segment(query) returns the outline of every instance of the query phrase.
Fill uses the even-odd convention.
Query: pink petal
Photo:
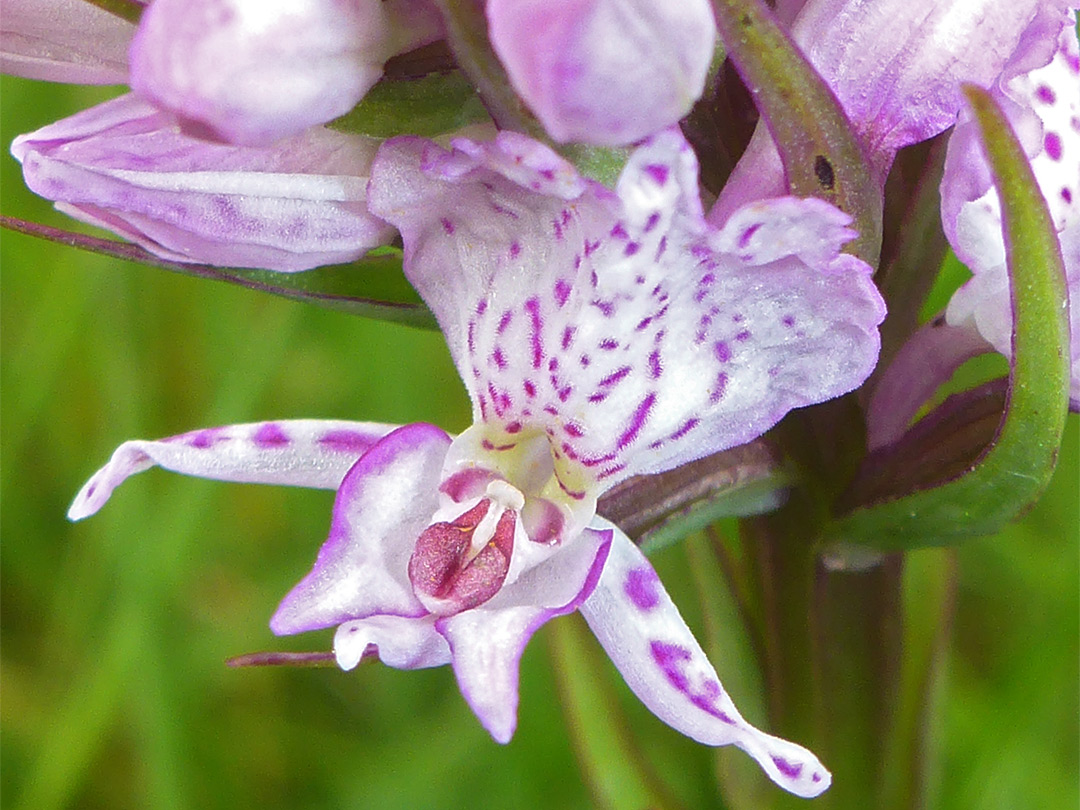
[[[711,6],[704,0],[488,0],[487,12],[492,43],[514,86],[553,137],[559,141],[580,141],[610,146],[629,144],[679,121],[701,94],[712,57],[716,31]]]
[[[76,218],[107,228],[161,256],[178,261],[293,271],[352,260],[390,239],[394,231],[366,211],[366,175],[379,141],[317,128],[278,142],[272,148],[236,147],[200,140],[184,134],[173,117],[129,94],[15,139],[11,152],[22,163],[27,186]]]
[[[3,13],[0,17],[0,73],[32,79],[81,84],[126,84],[128,75],[128,47],[135,30],[134,25],[84,0],[4,0]]]
[[[483,606],[438,620],[436,627],[449,643],[453,654],[453,664],[461,692],[484,726],[498,743],[508,743],[516,727],[519,661],[527,642],[538,629],[550,619],[576,610],[595,588],[608,554],[611,538],[609,531],[586,530],[545,563],[531,569]]]
[[[837,396],[861,384],[876,361],[883,306],[866,265],[838,251],[851,236],[847,216],[817,200],[774,199],[740,211],[722,231],[710,230],[701,216],[695,156],[677,131],[658,134],[634,153],[613,193],[595,184],[582,184],[578,196],[551,191],[562,168],[528,171],[520,160],[513,175],[504,169],[503,143],[466,145],[451,155],[416,138],[389,141],[372,165],[371,209],[402,230],[407,275],[436,315],[473,400],[475,421],[504,427],[506,436],[492,446],[511,448],[539,432],[548,436],[560,485],[581,499],[632,474],[662,470],[749,440],[773,425],[790,409]],[[532,150],[558,160],[537,143]]]
[[[438,477],[451,439],[437,427],[419,422],[399,428],[368,449],[346,476],[338,489],[329,537],[320,550],[312,571],[285,597],[271,620],[272,632],[282,635],[317,629],[377,615],[419,618],[428,614],[413,594],[406,567],[414,544],[438,506]]]
[[[830,786],[832,776],[812,753],[800,746],[769,735],[746,723],[723,688],[713,668],[671,600],[645,555],[614,526],[611,551],[598,585],[580,609],[597,638],[636,695],[660,719],[698,742],[715,746],[735,744],[755,758],[772,780],[785,789],[801,797],[816,797]]]
[[[70,520],[79,520],[95,513],[107,502],[113,490],[129,477],[155,466],[188,475],[226,481],[273,484],[335,489],[349,469],[366,450],[383,436],[396,428],[392,425],[328,420],[283,420],[203,429],[155,441],[136,440],[125,442],[113,454],[109,462],[90,478],[77,495],[68,512]]]
[[[158,104],[206,126],[228,142],[262,146],[348,113],[381,76],[383,63],[394,51],[388,19],[379,0],[308,0],[302,4],[274,0],[156,0],[143,16],[131,49],[132,88]]]

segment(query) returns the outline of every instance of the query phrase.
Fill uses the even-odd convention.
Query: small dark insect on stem
[[[815,156],[814,169],[815,174],[823,189],[831,191],[834,187],[834,173],[832,165],[828,159],[822,155]]]

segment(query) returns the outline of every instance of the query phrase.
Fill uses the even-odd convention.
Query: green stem
[[[144,10],[144,6],[132,0],[83,0],[86,2],[131,23],[138,24]]]

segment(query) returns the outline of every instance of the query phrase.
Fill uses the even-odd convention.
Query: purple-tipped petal
[[[263,146],[348,113],[381,76],[383,63],[394,51],[389,22],[380,0],[307,0],[301,4],[268,0],[156,0],[143,15],[131,49],[131,83],[134,90],[158,104],[204,126],[230,143]]]
[[[398,669],[418,669],[444,665],[451,662],[451,652],[445,638],[434,629],[435,616],[413,618],[389,615],[375,615],[370,617],[345,622],[336,629],[334,640],[334,655],[339,666],[347,671],[356,667],[364,656],[377,655],[382,663]]]
[[[883,304],[870,279],[870,267],[838,250],[852,235],[847,216],[820,201],[783,198],[755,204],[737,212],[721,231],[710,229],[701,216],[695,156],[678,132],[662,132],[634,152],[614,192],[585,182],[576,196],[548,191],[565,166],[552,170],[541,159],[515,162],[516,173],[506,172],[503,142],[465,145],[451,155],[420,139],[396,139],[385,144],[373,166],[369,200],[372,209],[401,230],[405,245],[405,272],[436,315],[473,400],[475,421],[502,426],[506,437],[488,436],[493,448],[518,446],[532,428],[549,437],[559,483],[570,497],[583,498],[635,473],[660,471],[756,437],[791,409],[837,396],[859,386],[875,365]],[[536,143],[533,151],[559,160]]]
[[[1031,165],[1059,235],[1070,300],[1080,302],[1080,55],[1074,17],[1068,18],[1057,37],[1057,50],[1050,62],[1021,74],[1011,62],[1007,70],[1014,76],[997,87],[994,94],[1027,147]],[[1011,356],[1012,317],[1000,205],[980,141],[977,127],[966,112],[950,140],[942,183],[942,222],[951,246],[974,275],[953,297],[945,315],[950,325],[972,329],[1004,356]],[[1080,305],[1070,309],[1072,377],[1071,397],[1074,402],[1080,399]]]
[[[0,17],[0,72],[31,79],[80,84],[125,84],[128,79],[128,47],[135,30],[134,25],[84,0],[4,0],[3,13]]]
[[[173,115],[160,111],[131,94],[100,105],[14,140],[11,153],[22,163],[27,186],[73,216],[116,232],[161,257],[178,261],[293,271],[352,260],[393,237],[393,230],[366,211],[366,176],[379,141],[317,127],[267,148],[238,147],[198,140],[182,133]]]
[[[586,529],[566,547],[542,564],[529,570],[518,580],[482,606],[439,620],[435,626],[448,642],[453,653],[453,666],[462,694],[483,725],[497,742],[509,743],[516,727],[518,699],[518,675],[520,658],[529,639],[549,619],[575,611],[586,600],[596,586],[608,555],[611,539],[610,531]]]
[[[126,441],[113,454],[109,462],[90,478],[77,495],[68,512],[69,519],[78,520],[96,513],[108,500],[114,489],[130,476],[156,466],[187,475],[226,481],[273,484],[335,489],[350,468],[367,449],[396,427],[392,425],[328,420],[282,420],[203,429],[155,441]]]
[[[379,614],[418,619],[428,613],[414,595],[406,570],[415,542],[437,508],[439,475],[450,441],[446,433],[431,424],[417,423],[398,428],[367,450],[343,480],[337,494],[329,537],[320,550],[313,569],[284,599],[269,623],[274,634],[282,635],[313,630]]]
[[[629,144],[679,121],[701,94],[712,57],[716,28],[708,0],[490,0],[486,7],[492,44],[507,71],[513,85],[550,133],[558,141],[579,141],[610,146]]]
[[[723,688],[713,668],[644,555],[621,531],[598,518],[595,525],[607,524],[613,531],[612,547],[598,586],[579,609],[597,638],[636,695],[656,716],[682,733],[702,743],[715,746],[735,744],[755,758],[771,779],[783,788],[801,797],[816,797],[830,786],[832,776],[809,750],[760,731],[744,720]]]

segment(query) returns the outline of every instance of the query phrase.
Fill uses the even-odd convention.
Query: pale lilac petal
[[[668,130],[635,151],[614,193],[589,182],[576,197],[544,191],[552,172],[506,176],[499,141],[448,154],[417,138],[389,141],[372,166],[371,209],[402,230],[406,273],[437,317],[473,401],[475,422],[503,428],[504,436],[486,436],[492,446],[508,449],[527,439],[524,424],[549,436],[559,485],[578,499],[634,473],[659,471],[749,440],[774,425],[788,410],[842,394],[858,386],[875,365],[883,307],[866,265],[838,250],[852,235],[846,215],[820,201],[783,198],[743,209],[719,232],[703,221],[698,195],[696,159],[679,133]]]
[[[1044,47],[1045,26],[1051,18],[1062,19],[1067,3],[1059,0],[951,0],[876,0],[870,3],[853,0],[808,0],[795,22],[793,36],[842,103],[866,147],[875,154],[890,154],[903,146],[929,138],[951,126],[963,104],[961,83],[973,83],[986,87],[995,83],[1016,51]],[[1043,64],[1052,52],[1052,44],[1044,53]]]
[[[203,429],[155,441],[134,440],[123,443],[113,454],[108,463],[90,478],[77,495],[68,512],[69,519],[78,520],[96,513],[108,500],[113,490],[129,477],[155,466],[188,475],[219,480],[336,489],[348,470],[367,449],[396,427],[388,424],[329,420],[282,420]]]
[[[1057,39],[1058,49],[1050,63],[1020,74],[1009,64],[1011,79],[995,88],[994,95],[1027,148],[1034,173],[1045,198],[1060,240],[1070,300],[1080,300],[1080,55],[1074,18],[1070,18]],[[1005,244],[999,198],[982,148],[976,124],[966,111],[949,144],[942,184],[942,222],[951,246],[974,276],[953,295],[945,314],[950,325],[977,331],[996,351],[1011,357],[1012,320]],[[1080,306],[1070,309],[1070,327],[1072,335],[1072,400],[1080,398],[1080,331]]]
[[[83,0],[4,0],[3,12],[0,16],[0,72],[31,79],[80,84],[125,84],[128,77],[128,47],[135,30],[134,25]]]
[[[964,362],[989,350],[987,342],[974,329],[950,326],[941,317],[926,324],[910,336],[878,381],[866,409],[867,450],[873,451],[900,439],[919,410]]]
[[[718,746],[734,744],[751,755],[778,785],[801,797],[816,797],[830,786],[832,776],[812,753],[802,747],[767,734],[753,727],[740,715],[701,648],[670,599],[649,561],[620,530],[598,518],[595,525],[607,524],[613,531],[612,547],[598,585],[579,610],[635,695],[660,719],[682,733],[704,744]]]
[[[407,565],[415,540],[426,527],[438,504],[439,473],[450,442],[448,435],[433,425],[418,423],[399,428],[368,449],[350,470],[338,489],[329,536],[319,552],[313,570],[284,598],[270,622],[272,632],[282,635],[322,628],[375,615],[421,618],[428,613],[415,597],[407,575]]]
[[[716,31],[710,3],[701,0],[488,0],[487,13],[492,43],[515,88],[555,140],[585,142],[611,146],[629,144],[679,121],[702,93],[712,55]]]
[[[160,256],[177,261],[294,271],[353,260],[393,237],[393,229],[366,211],[366,177],[379,141],[317,127],[267,148],[237,147],[200,140],[184,134],[171,114],[163,112],[128,94],[16,139],[11,152],[22,164],[27,185],[71,215],[113,231]]]
[[[450,648],[444,637],[434,629],[435,616],[415,618],[387,615],[375,615],[367,618],[348,621],[337,627],[334,639],[334,652],[337,663],[344,671],[352,670],[366,656],[377,655],[382,663],[398,669],[418,669],[444,665],[451,662]]]
[[[932,137],[953,125],[964,104],[961,87],[964,82],[990,87],[1020,69],[1047,63],[1053,52],[1053,43],[1065,17],[1068,3],[1063,0],[1019,0],[1007,3],[996,0],[874,0],[807,0],[794,23],[793,38],[839,99],[883,184],[897,149]],[[723,223],[734,209],[749,201],[775,195],[775,188],[786,184],[776,147],[764,124],[760,126],[709,215],[710,222]]]
[[[381,75],[383,62],[394,52],[388,20],[380,0],[308,0],[302,4],[282,0],[155,0],[142,18],[131,49],[131,84],[135,91],[186,118],[201,123],[228,142],[262,146],[348,113]]]
[[[454,669],[462,694],[481,722],[497,742],[506,743],[513,737],[517,718],[519,661],[527,642],[538,629],[550,619],[576,610],[595,588],[610,548],[611,532],[586,529],[567,546],[540,566],[534,567],[484,605],[437,621],[436,627],[449,643],[453,656]]]

